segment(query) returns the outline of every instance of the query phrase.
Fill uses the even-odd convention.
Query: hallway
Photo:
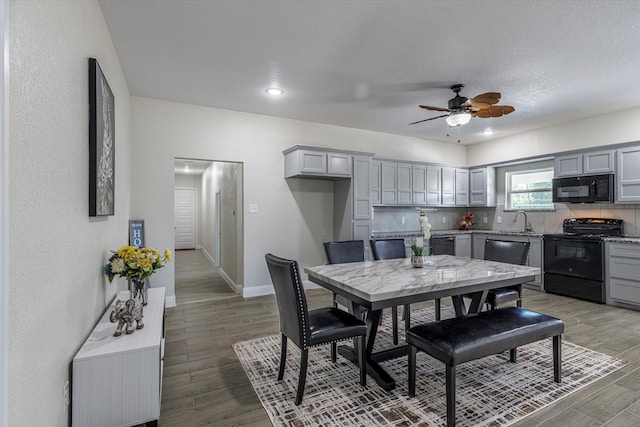
[[[267,426],[271,425],[230,345],[236,342],[276,333],[279,329],[276,303],[273,295],[245,300],[233,292],[200,250],[175,252],[176,284],[177,307],[167,309],[166,326],[166,344],[160,426],[236,425]]]

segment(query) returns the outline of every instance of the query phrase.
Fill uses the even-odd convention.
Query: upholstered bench
[[[406,340],[409,345],[408,367],[409,397],[415,397],[416,363],[416,354],[419,349],[446,364],[446,388],[447,426],[455,426],[455,369],[457,365],[470,361],[509,350],[511,363],[516,361],[516,347],[538,341],[553,336],[554,381],[561,382],[561,335],[564,331],[564,324],[562,320],[536,312],[518,307],[508,307],[484,312],[474,315],[414,326],[407,331]]]

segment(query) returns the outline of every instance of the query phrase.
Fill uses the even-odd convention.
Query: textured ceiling
[[[418,108],[418,104],[446,107],[453,94],[448,87],[456,83],[466,84],[461,94],[470,97],[489,91],[502,92],[501,104],[515,106],[515,112],[501,118],[477,119],[459,129],[461,143],[467,144],[640,105],[640,1],[625,0],[535,1],[447,1],[441,0],[363,1],[283,1],[99,0],[129,86],[133,95],[390,133],[432,140],[458,142],[458,130],[447,128],[444,118],[409,126],[413,122],[440,114]],[[265,96],[266,87],[281,86],[286,94],[276,99]],[[480,134],[488,126],[496,131],[490,138]]]

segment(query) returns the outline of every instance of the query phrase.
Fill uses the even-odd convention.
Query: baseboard
[[[214,259],[211,254],[209,254],[207,250],[203,247],[200,249],[205,256],[214,267],[217,267],[215,263]]]
[[[227,283],[233,292],[237,294],[241,294],[242,292],[242,286],[237,284],[232,280],[230,276],[228,276],[224,270],[218,267],[218,271],[221,276],[222,276],[223,280]]]
[[[243,298],[248,298],[274,294],[274,289],[272,285],[264,285],[262,286],[258,286],[244,287],[242,293]]]
[[[272,285],[263,285],[261,286],[244,287],[242,293],[243,298],[247,298],[276,294]],[[320,288],[320,286],[308,280],[302,282],[305,289],[309,289]]]
[[[175,295],[170,295],[172,296],[166,296],[165,299],[165,307],[167,308],[176,307],[176,299]]]

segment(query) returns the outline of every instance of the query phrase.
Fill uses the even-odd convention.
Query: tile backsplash
[[[562,231],[562,223],[565,218],[580,217],[609,218],[623,219],[624,223],[624,231],[625,235],[640,236],[640,205],[617,205],[608,203],[596,204],[565,204],[555,203],[555,211],[533,212],[526,212],[528,221],[535,233],[558,233]],[[517,211],[504,211],[504,205],[499,205],[494,208],[428,208],[424,210],[432,226],[432,230],[453,230],[458,229],[458,224],[466,212],[473,212],[475,224],[471,229],[505,231],[522,231],[524,218],[521,214],[514,223]],[[419,215],[422,209],[415,207],[373,207],[373,232],[420,232]]]

